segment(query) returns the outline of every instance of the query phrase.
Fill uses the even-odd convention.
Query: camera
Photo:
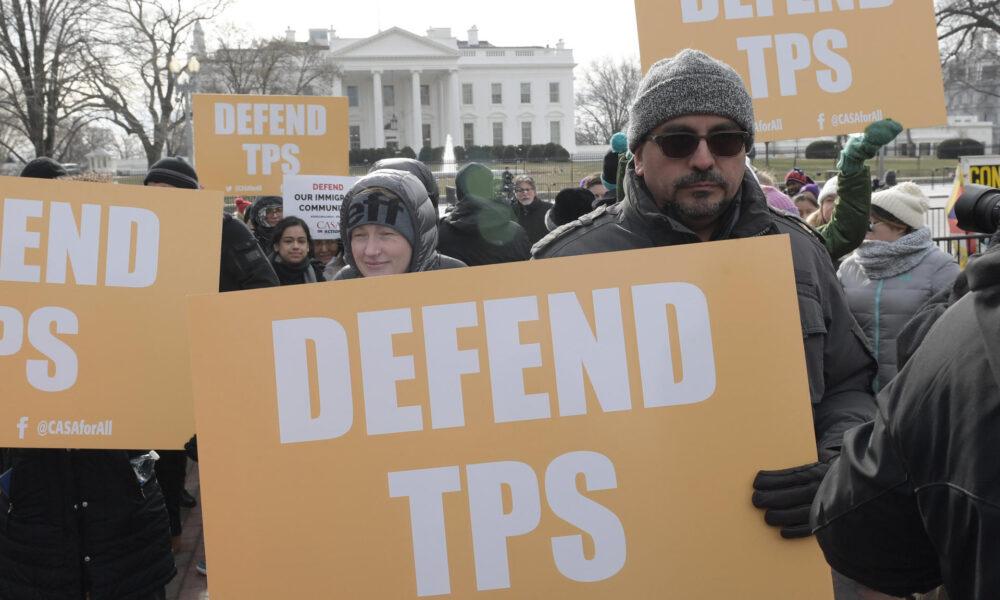
[[[954,207],[958,227],[963,230],[988,234],[994,234],[1000,225],[1000,189],[974,184],[967,184]]]

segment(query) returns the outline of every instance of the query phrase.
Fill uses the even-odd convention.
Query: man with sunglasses
[[[781,528],[781,535],[788,538],[810,536],[808,514],[811,502],[831,460],[839,454],[843,432],[874,417],[872,384],[876,364],[861,331],[852,316],[822,240],[794,216],[768,208],[764,193],[745,164],[746,153],[753,145],[755,120],[751,98],[738,74],[731,67],[698,51],[688,49],[653,65],[642,81],[630,111],[629,146],[634,155],[624,175],[624,200],[613,206],[603,207],[543,240],[534,249],[534,258],[542,258],[782,234],[789,235],[793,257],[810,393],[801,400],[812,404],[819,462],[777,471],[761,471],[754,482],[753,504],[766,509],[765,522]]]

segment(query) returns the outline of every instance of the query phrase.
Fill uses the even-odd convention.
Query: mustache
[[[722,174],[713,170],[707,170],[703,171],[695,171],[686,175],[675,181],[675,188],[681,188],[703,183],[712,183],[726,189],[728,182]]]

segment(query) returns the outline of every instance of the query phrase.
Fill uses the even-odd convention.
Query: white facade
[[[450,133],[454,145],[510,145],[558,143],[571,152],[575,151],[573,69],[572,51],[561,47],[497,47],[478,40],[478,30],[471,28],[468,40],[458,41],[447,28],[430,29],[425,37],[394,27],[367,38],[355,39],[338,38],[333,30],[310,30],[310,43],[326,46],[343,74],[334,80],[331,94],[350,98],[349,120],[352,148],[411,147],[416,153],[424,146],[444,146]],[[294,40],[294,32],[287,31],[286,38]]]

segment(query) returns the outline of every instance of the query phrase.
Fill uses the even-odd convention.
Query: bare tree
[[[1000,0],[938,0],[935,4],[939,42],[942,53],[943,62],[947,63],[951,58],[976,45],[983,33],[991,32],[995,35],[1000,33]]]
[[[0,0],[0,119],[13,135],[0,136],[0,144],[10,155],[22,160],[30,159],[27,148],[33,151],[34,155],[60,158],[82,128],[99,116],[87,98],[80,93],[81,84],[92,65],[88,58],[88,33],[100,3],[94,0]]]
[[[182,73],[170,70],[170,64],[183,54],[196,24],[219,15],[228,0],[214,0],[198,3],[187,9],[181,0],[111,0],[103,5],[107,23],[100,34],[100,45],[96,55],[100,58],[100,68],[90,79],[93,95],[109,112],[111,122],[140,140],[149,165],[160,159],[172,131],[183,122],[184,116],[174,104],[178,90],[178,78]]]
[[[576,101],[577,143],[586,144],[607,144],[614,133],[624,131],[628,123],[628,109],[642,76],[640,64],[634,57],[620,58],[604,57],[591,62],[583,73],[581,89],[577,94]]]
[[[267,40],[259,39],[243,42],[248,36],[239,28],[229,27],[219,40],[218,50],[206,61],[206,90],[217,92],[239,94],[297,94],[325,93],[331,86],[333,77],[339,69],[322,47],[276,39]]]

